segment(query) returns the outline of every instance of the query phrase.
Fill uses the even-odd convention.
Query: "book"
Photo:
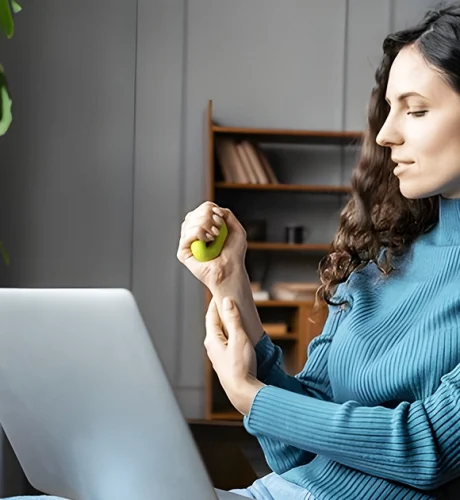
[[[237,143],[236,147],[240,160],[244,168],[246,175],[247,180],[248,178],[248,183],[253,184],[257,184],[258,182],[256,174],[251,163],[250,157],[249,157],[245,148],[242,143]]]
[[[218,162],[225,182],[231,183],[234,182],[233,170],[231,166],[232,159],[228,155],[228,150],[225,146],[225,143],[220,140],[216,140],[215,145],[215,149]]]
[[[316,293],[320,285],[319,283],[313,282],[275,282],[270,291],[272,298],[276,300],[300,300],[311,301],[315,300]]]
[[[268,178],[270,183],[273,184],[279,184],[279,181],[272,168],[268,161],[267,157],[266,156],[260,148],[258,148],[257,152],[261,163],[266,175]]]
[[[246,140],[241,141],[241,145],[249,159],[251,165],[257,180],[257,184],[268,184],[269,182],[268,176],[267,176],[263,167],[257,151],[254,145]]]
[[[265,332],[269,335],[283,335],[288,334],[288,326],[286,323],[282,322],[275,322],[271,323],[265,322],[261,324]]]
[[[224,137],[218,137],[215,142],[216,153],[224,181],[228,183],[255,184],[280,184],[264,153],[254,144],[247,140],[238,141],[232,138]]]
[[[265,301],[270,299],[269,292],[266,290],[260,290],[258,291],[254,291],[252,292],[253,300],[256,301]]]
[[[246,173],[237,150],[235,141],[228,138],[218,138],[216,141],[216,151],[218,159],[225,182],[238,183],[248,183],[249,179]]]

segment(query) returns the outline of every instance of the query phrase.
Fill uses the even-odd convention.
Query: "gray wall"
[[[57,0],[45,0],[38,2],[25,2],[23,11],[17,18],[16,34],[11,41],[1,41],[1,59],[9,78],[14,101],[14,126],[0,141],[0,234],[11,256],[11,266],[3,276],[3,284],[13,286],[76,286],[130,287],[132,283],[132,259],[133,151],[135,115],[136,41],[137,15],[135,1],[111,0],[64,2]],[[8,477],[0,476],[1,496],[16,494],[22,479],[10,462],[2,468],[8,470]]]
[[[14,126],[0,142],[0,235],[12,256],[12,265],[0,273],[4,286],[79,286],[128,287],[134,292],[186,417],[202,417],[204,409],[203,340],[204,299],[202,286],[175,259],[182,216],[204,200],[204,120],[208,99],[213,99],[216,118],[230,125],[331,129],[361,129],[364,125],[367,102],[384,34],[414,20],[430,1],[405,0],[250,0],[110,0],[69,2],[43,0],[26,4],[17,21],[17,31],[13,40],[1,44],[1,61],[5,65],[14,95]],[[0,475],[0,495],[19,493],[20,476],[8,462],[9,480]]]

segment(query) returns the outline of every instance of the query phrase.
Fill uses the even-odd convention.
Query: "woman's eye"
[[[421,111],[409,112],[406,114],[411,115],[412,115],[416,117],[422,117],[428,112],[425,110]]]

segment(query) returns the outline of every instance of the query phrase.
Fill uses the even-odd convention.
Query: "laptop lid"
[[[190,431],[176,400],[164,370],[131,292],[123,289],[19,289],[0,288],[0,421],[30,483],[43,493],[78,500],[125,500],[129,499],[194,500],[216,500],[216,495]]]

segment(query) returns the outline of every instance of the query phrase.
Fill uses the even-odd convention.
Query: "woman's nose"
[[[390,147],[396,145],[400,145],[404,142],[402,136],[402,135],[391,121],[387,119],[377,135],[376,140],[377,144],[383,147]]]

